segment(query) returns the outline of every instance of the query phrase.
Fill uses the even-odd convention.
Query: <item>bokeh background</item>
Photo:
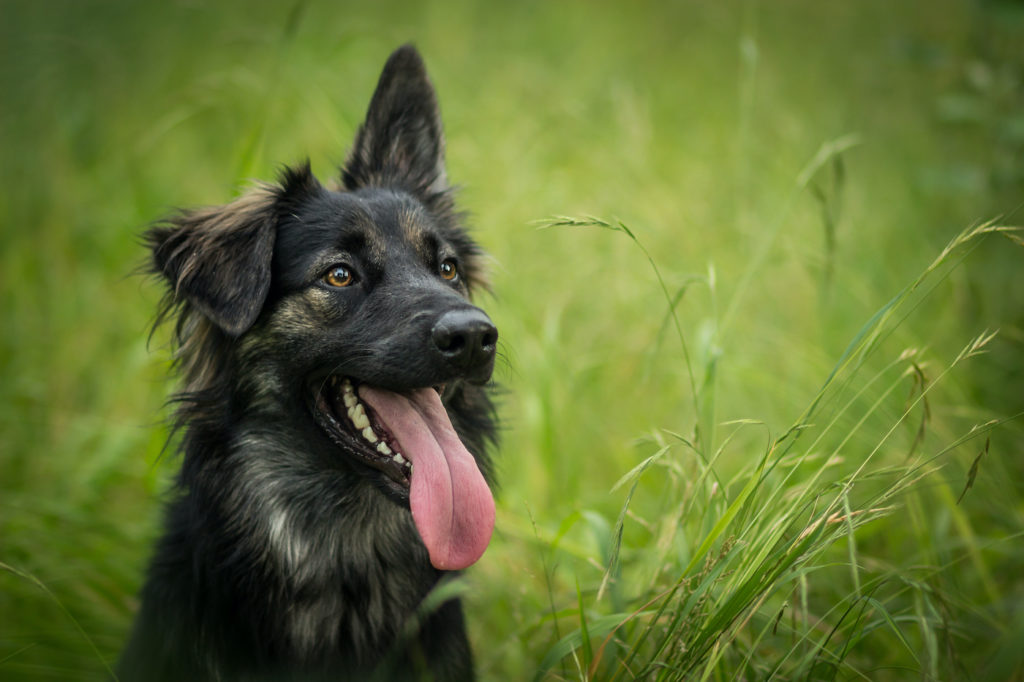
[[[448,138],[448,165],[479,242],[491,253],[494,294],[481,301],[500,326],[503,435],[498,531],[484,559],[468,573],[468,614],[482,678],[531,679],[554,642],[578,624],[581,603],[597,613],[610,533],[626,496],[614,483],[659,448],[667,433],[691,434],[700,420],[706,455],[724,445],[733,420],[755,420],[777,434],[797,419],[864,322],[920,273],[958,231],[984,221],[1024,223],[1024,4],[1009,1],[707,2],[352,2],[0,0],[0,564],[0,680],[104,680],[128,629],[174,459],[160,454],[167,435],[163,402],[171,391],[166,332],[148,333],[160,289],[134,272],[145,258],[140,231],[174,207],[227,202],[252,180],[308,157],[322,180],[335,177],[388,53],[409,40],[422,50],[439,94]],[[999,329],[986,354],[951,373],[933,395],[922,448],[938,451],[973,425],[1004,418],[959,505],[980,441],[949,451],[937,473],[887,518],[864,529],[865,569],[942,566],[943,606],[929,615],[955,633],[936,646],[916,618],[895,619],[907,646],[887,628],[854,641],[842,679],[1020,675],[1024,636],[1024,439],[1019,415],[1024,409],[1024,251],[995,235],[972,244],[888,338],[887,361],[915,346],[931,379],[979,332]],[[694,454],[679,446],[675,469],[644,473],[625,519],[623,561],[639,561],[656,540],[651,521],[679,500],[664,482],[683,479]],[[596,228],[539,227],[537,221],[559,214],[621,220],[649,252],[675,302],[691,365],[683,358],[657,275],[642,251],[624,234]],[[724,485],[706,495],[730,496],[729,481],[763,453],[765,430],[745,429],[731,436],[716,465]],[[854,466],[890,426],[853,418],[844,458]],[[917,422],[901,426],[885,464],[902,462],[916,433]],[[842,588],[830,578],[807,591],[824,604],[843,600]],[[772,650],[750,658],[749,679],[769,675]],[[546,672],[554,678],[582,678],[570,660]],[[912,386],[908,378],[888,415],[898,417]],[[701,385],[699,402],[692,398],[690,371]]]

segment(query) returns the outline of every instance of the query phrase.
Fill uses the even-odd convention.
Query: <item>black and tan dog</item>
[[[444,139],[435,95],[418,52],[407,45],[389,57],[336,189],[322,187],[305,163],[227,205],[177,215],[149,230],[153,268],[169,285],[162,318],[176,317],[177,362],[185,385],[176,398],[183,463],[161,541],[152,560],[135,629],[120,663],[119,677],[126,682],[149,680],[471,679],[474,673],[460,606],[455,599],[415,616],[424,598],[446,574],[474,564],[489,543],[494,521],[487,449],[494,437],[493,411],[484,386],[493,371],[497,331],[486,314],[468,300],[482,284],[481,252],[460,225],[444,169]]]

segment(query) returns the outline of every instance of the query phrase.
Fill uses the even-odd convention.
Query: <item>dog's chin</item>
[[[412,465],[402,452],[397,440],[384,426],[370,407],[359,399],[357,389],[361,383],[356,379],[334,374],[309,383],[310,405],[316,422],[338,449],[338,456],[348,458],[362,466],[382,491],[397,502],[408,504],[411,483]],[[444,385],[433,387],[443,396]]]

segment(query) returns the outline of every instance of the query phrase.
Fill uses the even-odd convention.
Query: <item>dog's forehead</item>
[[[432,257],[439,237],[433,221],[430,215],[420,202],[405,193],[383,190],[365,190],[351,193],[347,196],[356,200],[363,214],[359,226],[374,243],[375,250],[391,251],[396,248],[411,248],[425,257]]]
[[[351,192],[326,191],[316,201],[308,202],[294,210],[286,218],[288,225],[279,232],[278,255],[297,265],[296,261],[316,260],[316,254],[331,253],[351,254],[380,264],[397,259],[409,258],[429,264],[436,258],[438,247],[444,240],[429,212],[416,199],[402,192],[378,189]]]

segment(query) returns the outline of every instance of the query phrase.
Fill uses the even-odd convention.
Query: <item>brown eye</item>
[[[455,281],[458,276],[458,271],[455,262],[451,259],[446,259],[440,264],[439,271],[443,279],[450,281]]]
[[[323,276],[323,281],[329,285],[335,287],[347,287],[354,283],[355,279],[354,276],[347,266],[341,265],[335,265]]]

